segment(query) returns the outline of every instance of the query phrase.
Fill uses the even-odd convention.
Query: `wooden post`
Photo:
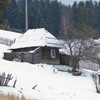
[[[13,86],[15,89],[15,87],[17,80],[17,76],[14,82]]]
[[[4,85],[7,86],[9,82],[13,77],[12,78],[12,74],[8,74]]]
[[[2,74],[2,75],[1,79],[2,77],[1,82],[2,87],[3,86],[5,81],[5,77],[6,75],[4,71]]]

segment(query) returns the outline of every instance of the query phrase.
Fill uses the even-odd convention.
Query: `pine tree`
[[[19,0],[17,3],[19,11],[18,18],[17,16],[18,27],[19,29],[23,29],[24,31],[25,27],[25,0]],[[28,1],[29,1],[30,0],[28,0]]]
[[[96,1],[95,3],[94,7],[95,5],[94,14],[94,28],[98,29],[99,31],[100,29],[100,2],[97,3]]]
[[[88,19],[88,23],[87,21],[88,25],[93,26],[93,10],[94,10],[93,6],[93,2],[91,1],[87,1],[86,0],[85,5],[87,9],[87,16],[86,16]]]
[[[4,10],[7,6],[8,4],[8,0],[0,0],[0,23],[4,23],[4,19],[3,21],[2,16]]]
[[[85,11],[84,2],[81,1],[78,6],[78,20],[80,23],[80,24],[84,22],[85,22],[86,18],[85,20],[84,14],[85,16]]]
[[[50,2],[50,7],[49,5],[47,16],[48,16],[47,19],[47,23],[48,25],[47,30],[49,30],[53,35],[57,36],[59,34],[60,26],[60,21],[61,17],[60,12],[60,4],[56,1],[58,0],[55,0]]]
[[[8,20],[8,22],[10,27],[15,28],[17,23],[16,19],[19,13],[18,7],[15,0],[10,0],[9,3],[9,5],[6,11],[6,17]]]
[[[75,1],[72,7],[73,8],[73,12],[74,14],[73,19],[75,22],[75,24],[78,20],[78,5],[76,1]]]

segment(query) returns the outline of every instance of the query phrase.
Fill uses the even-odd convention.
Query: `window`
[[[51,58],[56,58],[56,50],[52,49],[51,50]]]

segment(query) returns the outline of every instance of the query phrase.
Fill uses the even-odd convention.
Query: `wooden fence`
[[[34,61],[33,57],[33,53],[19,53],[21,54],[15,53],[6,53],[5,51],[4,55],[4,59],[7,60],[12,61],[25,62],[33,63]]]
[[[0,73],[0,86],[8,86],[9,81],[13,78],[12,75],[13,74],[7,74],[7,76],[5,72],[4,71],[1,75]]]
[[[97,64],[90,61],[80,61],[79,64],[81,68],[89,69],[95,71],[96,71],[100,70],[100,65]]]
[[[14,42],[14,40],[12,40],[5,38],[0,37],[0,44],[5,44],[3,45],[11,46]]]
[[[98,66],[83,66],[80,68],[83,68],[91,70],[96,71],[100,70],[100,67]]]

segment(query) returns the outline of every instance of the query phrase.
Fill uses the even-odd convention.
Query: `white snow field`
[[[12,40],[16,39],[17,40],[22,34],[21,33],[13,32],[5,30],[1,30],[0,28],[0,37]]]
[[[95,85],[91,77],[91,75],[92,71],[85,70],[81,69],[83,72],[82,76],[74,76],[70,73],[66,72],[57,71],[57,68],[60,68],[64,70],[69,68],[66,66],[58,65],[52,66],[54,65],[40,64],[33,64],[16,62],[8,61],[2,59],[2,56],[0,56],[0,69],[0,73],[5,72],[7,75],[8,73],[12,74],[13,78],[9,83],[9,86],[11,87],[0,87],[0,93],[12,93],[16,95],[21,95],[23,94],[24,96],[33,100],[100,100],[100,94],[96,93],[96,90]],[[1,45],[0,46],[0,55],[7,49],[7,46]],[[17,78],[17,82],[15,88],[12,87],[16,78]],[[35,86],[37,86],[33,89],[31,89]]]
[[[32,64],[24,62],[22,64],[21,62],[7,61],[3,59],[3,52],[7,52],[9,47],[2,44],[0,44],[0,74],[4,72],[7,74],[12,74],[13,78],[10,81],[8,85],[9,85],[8,87],[2,86],[0,86],[0,93],[4,93],[7,94],[9,93],[20,96],[23,95],[27,98],[29,98],[32,100],[100,100],[100,94],[96,93],[96,88],[91,76],[92,71],[83,69],[79,69],[82,71],[82,75],[80,76],[73,76],[71,73],[58,71],[57,69],[66,70],[70,67],[66,66],[60,65],[55,65],[39,64]],[[14,89],[13,86],[15,79],[17,79],[17,81]]]

